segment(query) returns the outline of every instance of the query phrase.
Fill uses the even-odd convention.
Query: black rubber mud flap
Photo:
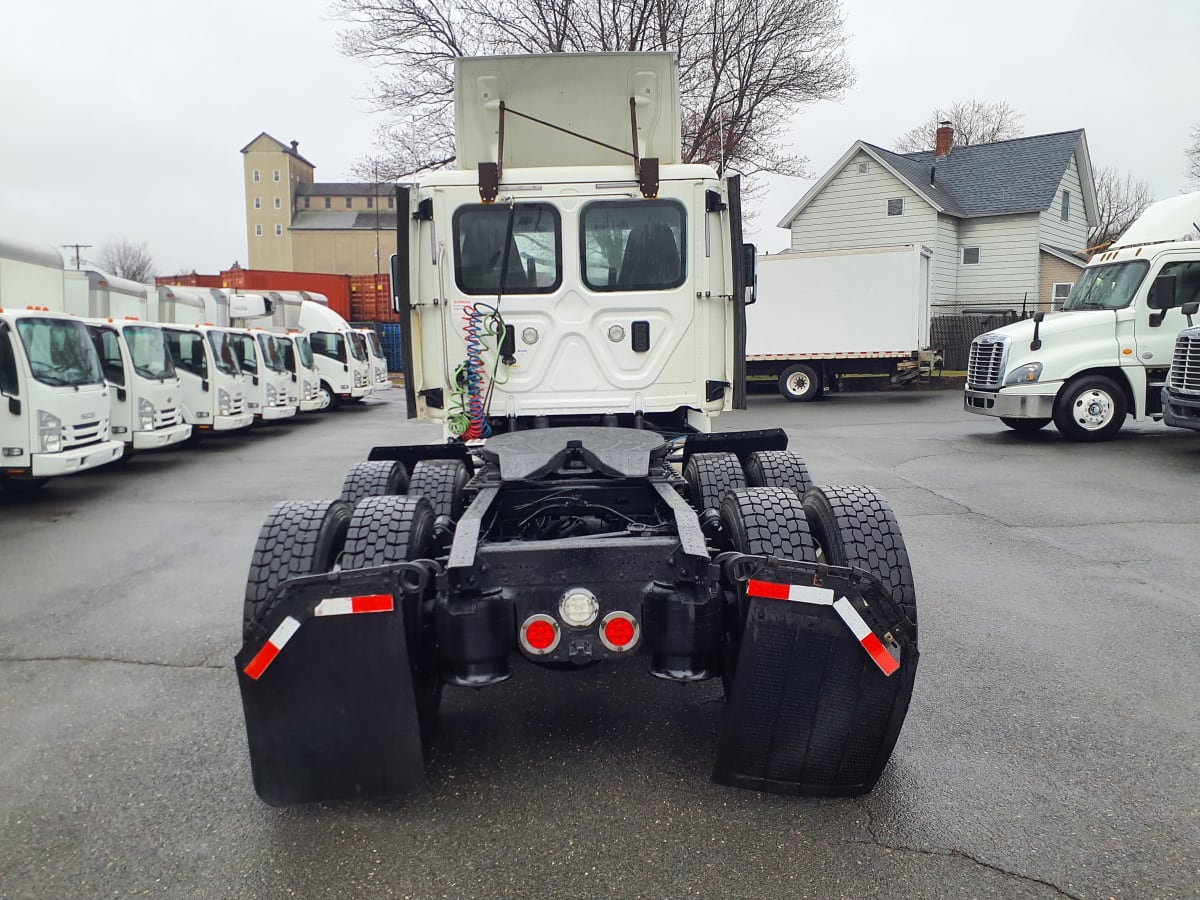
[[[891,629],[893,644],[899,651],[899,669],[886,676],[832,606],[750,597],[746,625],[723,729],[714,777],[721,784],[770,792],[818,796],[851,796],[869,792],[875,785],[896,743],[912,694],[918,656],[916,644],[909,641],[902,625]],[[902,615],[887,597],[876,595],[870,609],[859,600],[854,603],[878,637],[890,632],[871,608],[902,622]]]
[[[424,768],[420,725],[415,700],[400,589],[395,589],[395,611],[315,616],[311,614],[322,596],[346,599],[373,588],[355,584],[321,583],[322,575],[301,580],[315,586],[302,590],[285,590],[271,619],[268,644],[284,643],[274,651],[261,641],[245,645],[235,659],[245,716],[254,786],[262,801],[279,806],[365,797],[404,796],[420,785]]]

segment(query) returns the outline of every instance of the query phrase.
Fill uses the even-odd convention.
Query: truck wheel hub
[[[1076,419],[1080,426],[1089,430],[1102,427],[1110,421],[1113,415],[1114,404],[1111,397],[1103,391],[1091,390],[1077,397],[1075,403]]]

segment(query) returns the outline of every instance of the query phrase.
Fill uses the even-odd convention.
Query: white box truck
[[[963,407],[967,412],[999,418],[1004,425],[1022,433],[1039,430],[1053,421],[1063,437],[1075,441],[1097,441],[1114,437],[1129,416],[1139,422],[1163,416],[1163,393],[1179,334],[1186,326],[1184,306],[1200,298],[1200,195],[1199,191],[1154,203],[1105,251],[1094,256],[1078,276],[1060,311],[1012,324],[977,337],[971,345]]]
[[[308,301],[301,304],[298,320],[298,325],[309,340],[315,362],[320,375],[319,392],[322,409],[332,409],[344,402],[359,401],[371,392],[372,375],[365,340],[338,313],[316,302]]]
[[[388,376],[388,364],[378,333],[372,328],[364,328],[359,330],[363,336],[370,363],[372,375],[372,392],[392,389],[392,385]]]
[[[255,419],[246,405],[246,382],[234,354],[229,329],[215,326],[214,322],[228,318],[223,306],[228,303],[222,291],[212,289],[158,286],[158,321],[162,325],[169,352],[182,384],[184,420],[198,432],[235,430],[248,427]]]
[[[152,322],[157,310],[157,293],[154,287],[118,278],[96,270],[66,271],[63,311],[82,317],[100,356],[103,371],[110,388],[112,436],[125,444],[125,455],[138,451],[162,448],[183,442],[191,435],[191,426],[184,421],[182,407],[182,386],[169,354],[161,327]]]
[[[0,242],[0,404],[0,487],[16,490],[38,488],[50,477],[74,473],[112,462],[122,455],[123,442],[111,439],[109,390],[94,346],[83,322],[50,308],[63,306],[64,268],[58,251],[4,239]]]
[[[747,376],[776,378],[781,395],[792,402],[818,400],[836,377],[848,374],[887,374],[898,382],[918,375],[918,356],[928,346],[930,250],[914,244],[857,249],[789,252],[757,258],[757,301],[747,308]]]

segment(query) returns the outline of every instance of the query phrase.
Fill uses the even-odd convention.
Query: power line
[[[79,270],[81,265],[81,260],[80,253],[81,249],[90,249],[93,245],[74,243],[76,244],[64,244],[59,246],[65,249],[74,249],[74,266],[76,270]]]

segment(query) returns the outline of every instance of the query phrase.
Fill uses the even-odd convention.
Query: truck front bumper
[[[132,447],[136,450],[148,450],[157,449],[181,443],[190,437],[192,426],[182,423],[175,426],[158,429],[151,431],[137,431],[133,433]]]
[[[1167,426],[1180,427],[1200,431],[1200,396],[1172,393],[1169,388],[1164,388],[1162,392],[1162,399],[1163,421]]]
[[[297,411],[297,407],[289,405],[287,406],[274,406],[268,407],[264,406],[261,411],[260,416],[263,420],[277,420],[289,418],[295,415]]]
[[[31,477],[51,477],[75,473],[110,463],[119,458],[124,451],[124,441],[106,441],[76,449],[52,454],[34,453],[31,457]]]
[[[996,391],[985,391],[968,388],[964,390],[964,411],[972,413],[996,417],[1027,419],[1052,419],[1054,402],[1061,384],[1056,382],[1051,384],[1028,386],[1042,389],[1036,394],[1027,388],[1011,387]]]
[[[247,412],[239,415],[223,416],[214,416],[212,422],[212,430],[217,431],[237,430],[248,427],[253,423],[254,417],[253,413]]]

